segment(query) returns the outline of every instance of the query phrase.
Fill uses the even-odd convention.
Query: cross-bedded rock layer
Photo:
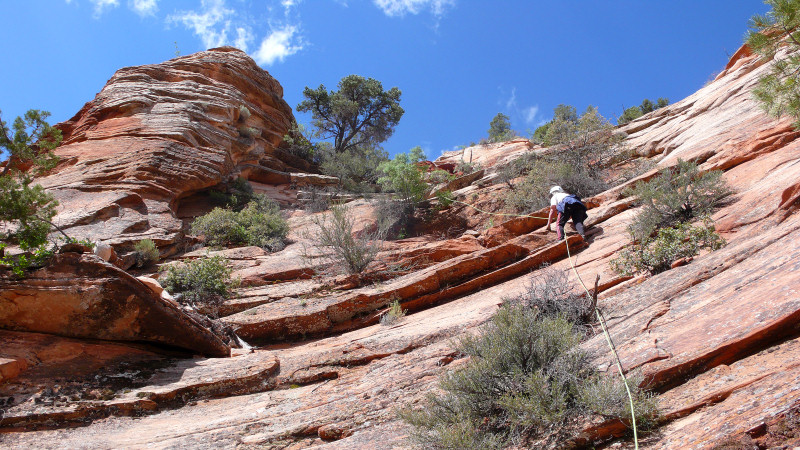
[[[318,251],[308,258],[304,231],[313,228],[307,214],[297,213],[290,220],[294,243],[278,254],[267,255],[251,249],[226,250],[247,285],[225,308],[226,321],[268,344],[250,353],[239,351],[229,360],[199,360],[191,372],[183,359],[163,362],[176,382],[163,384],[155,396],[156,378],[136,377],[130,392],[82,405],[46,400],[15,403],[7,408],[11,419],[0,425],[10,432],[1,436],[12,446],[241,447],[405,448],[408,431],[392,407],[415,404],[436,386],[436,377],[464,362],[451,346],[456,337],[475,332],[496,310],[502,299],[522,292],[542,261],[567,272],[577,288],[576,272],[588,283],[601,276],[599,301],[626,370],[642,369],[647,385],[656,391],[663,416],[661,428],[643,439],[648,448],[709,448],[724,441],[738,445],[799,444],[800,388],[797,366],[800,350],[800,249],[796,235],[800,229],[800,140],[788,121],[765,117],[749,92],[767,66],[744,49],[738,52],[718,79],[688,98],[620,127],[634,153],[666,167],[680,158],[697,160],[703,170],[722,169],[736,194],[713,216],[729,245],[718,251],[698,256],[688,264],[650,278],[623,278],[610,271],[608,263],[628,242],[627,226],[636,212],[622,185],[591,198],[589,246],[582,249],[576,236],[570,241],[571,263],[538,218],[504,220],[458,203],[445,212],[469,229],[453,240],[424,236],[389,243],[379,258],[384,267],[396,267],[396,277],[356,289],[347,281],[323,276]],[[530,148],[523,141],[470,148],[464,152],[484,164],[484,177],[454,191],[458,199],[487,210],[496,210],[505,187],[492,181],[499,166]],[[11,380],[0,386],[0,396],[14,396],[15,378],[35,386],[37,372],[68,366],[68,359],[42,358],[40,366],[32,366],[19,345],[0,355],[0,374]],[[620,423],[594,423],[572,442],[585,444],[613,438],[627,429]],[[600,370],[616,370],[602,335],[584,342]],[[398,298],[411,313],[392,326],[375,324],[387,301]],[[105,360],[153,358],[137,347],[123,351],[116,347]],[[368,203],[355,204],[360,230],[374,222]],[[225,386],[238,372],[246,382],[241,389]],[[204,391],[202,377],[179,375],[206,374],[216,388]],[[441,160],[446,163],[471,158],[452,153]],[[40,339],[31,334],[29,348],[38,349]],[[88,428],[66,428],[91,419]]]

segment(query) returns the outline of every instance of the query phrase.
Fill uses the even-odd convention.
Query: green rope
[[[634,436],[635,449],[638,450],[638,437],[635,413],[634,412],[634,404],[632,394],[629,387],[628,382],[621,365],[621,361],[611,338],[602,315],[599,308],[595,307],[595,312],[599,321],[607,342],[612,352],[620,375],[623,381],[628,397],[631,410],[632,421],[632,425]],[[592,295],[584,283],[578,272],[572,260],[567,239],[565,238],[564,240],[567,251],[568,258],[575,274],[583,288],[590,297]]]

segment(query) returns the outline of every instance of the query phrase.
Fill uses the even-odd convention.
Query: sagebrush
[[[310,237],[316,246],[320,247],[332,268],[339,268],[350,274],[361,274],[375,258],[381,247],[385,232],[379,228],[372,231],[364,231],[359,234],[355,234],[355,218],[346,205],[331,206],[330,213],[316,216],[312,220],[316,228]]]
[[[612,269],[621,274],[632,275],[641,272],[656,274],[670,269],[673,262],[679,259],[695,256],[703,249],[716,250],[726,243],[716,232],[710,215],[732,192],[722,177],[722,171],[701,172],[696,163],[679,159],[675,165],[661,170],[658,175],[649,181],[640,182],[625,193],[635,196],[638,204],[643,206],[628,228],[632,243],[620,252],[618,257],[610,262]]]
[[[134,255],[137,267],[144,267],[149,265],[158,261],[160,257],[159,251],[154,241],[150,239],[144,239],[134,244]]]
[[[218,308],[225,300],[231,296],[233,291],[239,284],[239,280],[231,277],[232,272],[227,259],[221,256],[213,256],[199,258],[194,260],[169,266],[159,280],[163,287],[181,303],[204,308],[216,315]]]
[[[191,229],[193,234],[205,236],[205,244],[215,247],[225,247],[241,245],[257,246],[272,251],[277,251],[284,248],[284,241],[289,229],[288,224],[281,214],[280,209],[277,204],[265,196],[256,194],[251,201],[242,209],[238,211],[227,208],[215,208],[210,212],[194,220]]]
[[[582,335],[574,330],[574,325],[562,316],[548,317],[537,310],[523,305],[504,305],[477,336],[462,339],[457,349],[471,358],[462,368],[449,372],[439,382],[443,395],[429,394],[422,409],[401,409],[400,416],[413,426],[412,438],[424,448],[445,449],[475,449],[516,447],[541,448],[557,445],[576,433],[581,422],[599,416],[609,419],[625,420],[631,416],[623,381],[597,372],[589,360],[589,355],[579,347]],[[634,405],[638,425],[643,429],[652,423],[657,414],[653,397],[633,385]]]

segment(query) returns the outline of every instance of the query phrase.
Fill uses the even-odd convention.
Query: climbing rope
[[[600,310],[595,305],[594,309],[609,347],[613,355],[620,375],[623,381],[628,397],[631,410],[632,424],[634,439],[635,449],[638,450],[638,437],[635,413],[634,412],[634,406],[633,397],[629,387],[628,382],[623,370],[620,359],[606,326],[605,321]],[[572,260],[567,239],[565,237],[564,241],[570,263],[575,274],[583,288],[590,297],[592,296],[579,274]]]
[[[505,213],[496,213],[483,210],[473,205],[457,200],[453,200],[453,202],[465,205],[485,214],[500,216],[523,217],[527,217],[541,219],[549,219],[546,217],[541,217],[530,215],[519,214]]]
[[[622,379],[628,396],[631,412],[635,449],[638,450],[638,437],[633,398],[627,379],[622,368],[621,361],[608,331],[605,321],[601,312],[595,305],[594,310],[600,324],[609,347],[615,360],[620,376]],[[485,214],[500,216],[527,217],[541,219],[550,219],[548,218],[530,215],[488,212],[468,203],[457,200],[453,200],[453,202],[465,205]],[[578,280],[588,296],[592,298],[592,294],[588,289],[580,276],[572,259],[569,247],[568,241],[564,235],[564,241],[569,262]]]

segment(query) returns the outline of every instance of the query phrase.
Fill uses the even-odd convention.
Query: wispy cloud
[[[430,10],[432,14],[438,17],[443,15],[447,9],[455,5],[455,0],[373,0],[373,3],[384,12],[387,16],[403,16],[409,13],[415,15],[424,10]]]
[[[180,23],[191,30],[200,38],[206,48],[219,47],[231,43],[229,36],[235,34],[235,45],[246,52],[249,41],[253,39],[245,27],[233,25],[234,10],[227,8],[224,0],[201,0],[200,11],[184,11],[168,17],[166,22],[173,23]]]
[[[526,125],[532,125],[537,123],[537,118],[539,109],[538,105],[534,105],[523,109],[522,112]]]
[[[517,120],[521,119],[528,126],[536,125],[540,122],[539,115],[539,108],[536,104],[527,106],[519,104],[516,86],[512,87],[509,95],[501,85],[497,88],[500,92],[498,100],[498,105],[503,108],[505,113],[510,116],[513,120]]]
[[[254,58],[259,65],[270,65],[276,61],[282,61],[287,57],[292,55],[303,49],[303,45],[302,38],[298,36],[298,30],[296,26],[292,25],[287,25],[282,28],[273,30],[270,34],[263,39],[258,49],[253,55]]]
[[[154,16],[158,9],[158,5],[157,7],[158,0],[133,0],[129,2],[129,7],[135,12],[139,15],[143,17],[148,16]]]
[[[516,108],[516,89],[517,88],[513,87],[511,93],[511,94],[507,101],[505,106],[507,110],[512,110],[510,109]]]
[[[93,17],[98,18],[101,16],[105,9],[110,8],[119,7],[119,0],[90,0],[93,5],[94,3],[94,12]]]

